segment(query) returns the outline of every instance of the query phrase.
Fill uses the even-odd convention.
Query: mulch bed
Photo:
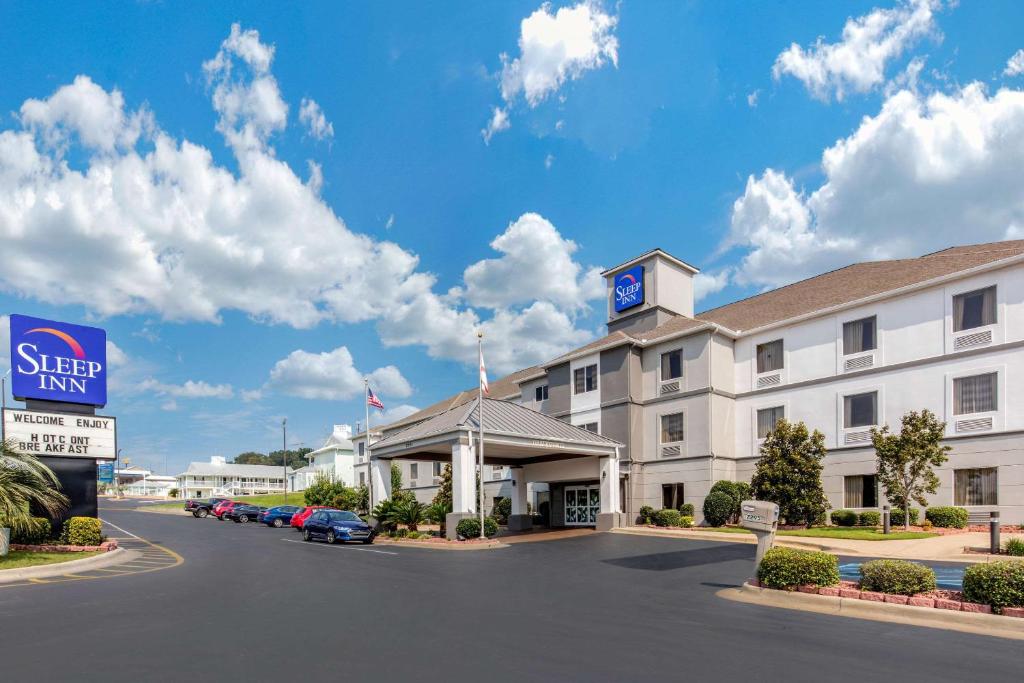
[[[111,551],[117,549],[117,542],[113,540],[103,542],[97,546],[79,546],[48,544],[42,545],[10,544],[11,550],[19,551],[42,552],[58,552],[62,553],[79,552]]]

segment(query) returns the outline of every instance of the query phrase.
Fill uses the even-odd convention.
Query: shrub
[[[703,510],[705,521],[711,526],[717,527],[726,524],[733,514],[734,500],[730,495],[721,491],[717,491],[710,494],[704,499]]]
[[[99,519],[88,517],[72,517],[65,522],[60,541],[64,544],[78,546],[96,546],[103,542],[102,527]]]
[[[1024,556],[1024,539],[1020,538],[1009,538],[1004,545],[1004,550],[1008,555],[1015,556]]]
[[[512,506],[510,497],[500,497],[495,502],[492,513],[499,524],[507,524],[511,511]]]
[[[654,513],[654,523],[660,527],[675,527],[679,526],[680,518],[680,514],[678,510],[672,509],[663,509]]]
[[[33,517],[28,522],[25,528],[21,529],[12,529],[10,543],[32,545],[38,545],[44,543],[51,538],[52,530],[51,524],[48,519]],[[4,524],[0,523],[0,527],[5,526]]]
[[[639,511],[639,524],[652,524],[653,522],[654,509],[650,506],[642,506]]]
[[[890,510],[890,522],[891,526],[902,526],[904,523],[904,510],[895,507]],[[914,526],[918,525],[920,514],[920,509],[911,507],[910,510],[910,524]]]
[[[878,527],[881,523],[881,513],[877,511],[866,511],[860,513],[858,516],[858,523],[860,526],[873,527]]]
[[[836,510],[831,513],[831,520],[834,525],[845,527],[852,527],[857,523],[858,517],[854,511],[845,509],[839,509],[841,510]]]
[[[344,493],[346,488],[342,482],[335,482],[321,472],[308,487],[304,490],[303,495],[306,505],[316,505],[329,506],[333,505],[336,497]]]
[[[902,595],[910,595],[935,590],[936,586],[936,579],[934,571],[930,568],[920,564],[901,560],[888,560],[884,559],[871,561],[863,564],[860,569],[862,577],[860,585],[863,590]]]
[[[415,531],[409,531],[407,535],[408,540],[409,539],[413,539],[413,540],[421,538],[423,535],[419,533],[421,532]]]
[[[975,564],[966,569],[963,580],[964,597],[967,601],[986,604],[998,609],[1005,607],[1024,607],[1024,562],[1013,560],[1006,560],[987,563]]]
[[[469,539],[478,538],[480,534],[480,524],[477,516],[460,520],[456,528],[456,534],[464,539]],[[497,534],[498,528],[496,520],[492,517],[486,517],[484,521],[484,532],[487,537],[491,537]]]
[[[969,516],[968,512],[965,508],[949,506],[928,507],[925,512],[925,518],[933,524],[933,526],[943,528],[954,528],[961,529],[967,527]]]
[[[926,519],[921,525],[922,529],[925,531],[931,531],[933,527],[933,526],[932,522]]]
[[[778,503],[780,516],[788,525],[813,524],[830,508],[823,488],[821,477],[826,452],[824,435],[818,431],[810,432],[804,423],[791,423],[781,418],[760,446],[760,453],[751,482],[751,499]]]
[[[486,517],[484,521],[484,530],[486,537],[492,537],[498,534],[498,524],[496,520],[492,517]]]
[[[681,515],[679,521],[679,527],[689,528],[694,526],[694,519],[692,515]]]
[[[685,503],[679,507],[679,511],[682,516],[695,517],[695,506],[691,503]]]
[[[837,556],[824,552],[799,550],[783,547],[776,547],[768,550],[758,568],[758,579],[761,585],[771,588],[790,589],[803,585],[829,586],[838,584],[840,580]]]
[[[180,494],[180,490],[177,488],[171,488],[168,492],[168,496],[171,498],[178,498]]]

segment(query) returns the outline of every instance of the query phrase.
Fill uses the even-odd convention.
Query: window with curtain
[[[876,316],[866,318],[844,323],[843,328],[843,354],[847,355],[877,349],[876,330]]]
[[[535,387],[535,401],[540,402],[548,399],[548,385],[543,385]]]
[[[661,355],[661,377],[662,381],[676,379],[682,377],[682,353],[681,349],[676,349],[665,353]]]
[[[661,416],[661,443],[670,443],[684,441],[684,436],[683,413],[676,413]]]
[[[757,373],[763,373],[783,369],[783,340],[779,339],[771,342],[757,345],[756,351]]]
[[[597,365],[594,364],[583,367],[574,369],[574,393],[579,394],[589,392],[597,389]]]
[[[433,476],[441,476],[443,469],[443,463],[439,461],[432,462],[432,472]]]
[[[953,297],[953,323],[955,332],[976,328],[996,323],[996,286],[960,294]]]
[[[418,478],[418,464],[413,462],[410,466],[410,480],[414,480]]]
[[[590,432],[595,433],[599,433],[598,424],[597,422],[593,422],[584,424],[578,426]]]
[[[844,508],[872,508],[878,506],[877,493],[877,480],[875,475],[857,475],[844,477]]]
[[[954,504],[958,506],[991,506],[998,505],[997,490],[997,468],[981,468],[977,469],[965,469],[955,470],[954,491]]]
[[[877,415],[877,392],[868,392],[860,394],[844,396],[844,428],[868,427],[878,424]]]
[[[663,509],[679,509],[684,503],[684,483],[662,484],[663,498]]]
[[[988,373],[980,375],[953,379],[953,398],[955,415],[989,412],[997,410],[997,373]]]
[[[757,438],[761,439],[766,438],[771,431],[773,431],[777,422],[784,417],[784,407],[782,406],[767,408],[757,410]]]

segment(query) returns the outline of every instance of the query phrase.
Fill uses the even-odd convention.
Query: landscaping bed
[[[103,553],[106,550],[87,550],[83,549],[79,552],[26,550],[22,547],[12,547],[11,551],[5,556],[0,556],[0,572],[11,569],[23,569],[29,567],[46,565],[66,562],[74,560],[82,559]]]
[[[113,551],[118,548],[117,542],[113,540],[108,540],[96,545],[74,545],[52,544],[10,544],[11,551],[33,553],[96,553]]]
[[[776,532],[776,536],[784,536],[843,539],[876,541],[905,540],[928,538],[940,535],[935,530],[928,532],[919,530],[905,531],[892,531],[887,535],[882,533],[880,529],[864,527],[813,527],[809,528],[780,529]],[[753,534],[745,528],[734,526],[721,526],[717,527],[707,526],[687,526],[673,527],[647,524],[637,526],[654,529],[670,529],[676,531],[689,531],[743,534]],[[964,530],[954,530],[960,534]]]

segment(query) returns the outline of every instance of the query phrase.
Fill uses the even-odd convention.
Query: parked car
[[[226,519],[239,523],[246,523],[256,520],[261,513],[267,510],[267,508],[251,504],[243,503],[237,503],[225,512],[222,518]]]
[[[305,522],[303,529],[303,540],[308,541],[321,538],[330,544],[340,541],[359,541],[365,544],[372,544],[374,537],[374,533],[366,522],[353,512],[349,511],[329,510],[317,510]]]
[[[233,506],[247,504],[239,501],[226,500],[219,503],[212,508],[211,513],[220,520],[223,520],[225,513],[229,511]]]
[[[291,519],[290,524],[292,527],[299,531],[303,530],[303,525],[306,519],[318,510],[334,510],[328,506],[307,506],[302,508],[299,512],[295,513]]]
[[[285,505],[270,508],[261,513],[256,520],[274,528],[280,528],[286,525],[290,525],[293,516],[303,508],[296,506]]]
[[[211,513],[214,506],[226,500],[222,498],[212,498],[208,499],[190,499],[185,502],[184,509],[187,512],[191,512],[196,518],[205,518]]]

